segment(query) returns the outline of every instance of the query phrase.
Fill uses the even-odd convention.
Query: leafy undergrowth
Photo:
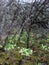
[[[29,39],[28,41],[29,41],[29,48],[27,48],[27,33],[25,32],[23,32],[20,38],[19,41],[18,41],[19,35],[18,34],[15,37],[13,35],[11,35],[5,40],[6,45],[5,45],[4,50],[6,50],[4,52],[3,51],[0,51],[0,65],[49,65],[49,34],[45,35],[45,34],[34,34],[30,32]],[[3,46],[0,44],[0,50]],[[18,41],[18,42],[17,42]]]
[[[32,55],[28,56],[22,55],[19,53],[20,49],[21,48],[16,48],[18,49],[13,49],[9,51],[4,52],[0,52],[0,64],[3,65],[19,65],[20,62],[20,65],[33,65],[37,65],[38,62],[38,65],[41,65],[39,64],[43,65],[41,63],[44,63],[49,64],[49,52],[37,49],[36,52],[33,52]],[[23,63],[24,63],[25,64],[23,64]]]

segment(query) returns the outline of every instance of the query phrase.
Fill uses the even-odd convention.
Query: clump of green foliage
[[[11,35],[7,37],[6,42],[7,43],[14,44],[15,40],[15,39],[14,35]],[[14,38],[13,39],[13,37],[14,37]]]
[[[12,44],[8,43],[7,45],[6,43],[5,50],[10,50],[16,48],[17,48],[16,44]]]
[[[21,53],[21,55],[29,56],[32,55],[32,50],[30,49],[23,48],[21,49],[20,49],[19,53]]]
[[[20,39],[20,43],[26,44],[27,40],[27,31],[26,33],[25,29],[21,35]]]
[[[34,33],[30,32],[29,39],[29,44],[32,45],[33,48],[33,44],[35,47],[35,45],[39,48],[45,50],[49,50],[49,45],[48,47],[49,39],[49,35],[46,36],[45,34],[39,34],[41,33],[34,35]],[[9,48],[11,47],[11,50],[13,48],[14,50],[15,46],[14,48],[15,44],[17,47],[17,43],[19,36],[17,33],[14,38],[14,35],[10,35],[6,40],[6,47],[5,45],[6,48],[4,49]],[[27,45],[27,31],[26,33],[25,29],[21,35],[19,42],[19,46],[26,47],[25,45]]]

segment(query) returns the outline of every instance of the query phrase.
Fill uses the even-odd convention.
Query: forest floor
[[[31,56],[25,56],[20,54],[19,51],[20,49],[17,48],[17,49],[12,50],[4,52],[0,51],[0,65],[49,65],[49,52],[43,50],[37,49],[36,48],[36,52],[33,52]]]

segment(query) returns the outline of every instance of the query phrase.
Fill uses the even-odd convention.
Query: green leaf
[[[49,39],[47,39],[47,42],[49,42]]]
[[[0,48],[2,48],[3,47],[0,43]]]
[[[38,63],[38,65],[43,65],[40,63]]]

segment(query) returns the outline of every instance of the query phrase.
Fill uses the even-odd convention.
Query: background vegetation
[[[49,65],[49,0],[43,0],[37,1],[35,0],[34,2],[30,3],[25,3],[27,2],[20,3],[20,0],[16,1],[17,0],[8,0],[8,2],[6,1],[1,0],[0,3],[0,65]]]

